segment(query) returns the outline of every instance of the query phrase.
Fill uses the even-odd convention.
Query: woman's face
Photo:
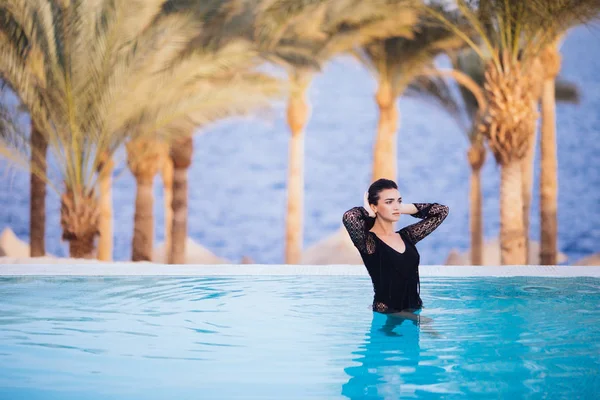
[[[377,215],[377,217],[387,221],[395,222],[399,220],[400,216],[400,207],[402,200],[400,193],[397,189],[385,189],[379,193],[379,199],[376,205],[371,204],[370,206]]]

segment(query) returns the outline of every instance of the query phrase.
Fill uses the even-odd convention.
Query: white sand
[[[186,251],[185,264],[225,264],[230,263],[230,261],[217,256],[204,247],[197,243],[192,239],[188,237],[186,243]],[[152,257],[153,261],[157,263],[166,263],[165,244],[161,243],[154,249]]]
[[[186,265],[166,265],[161,263],[164,259],[164,249],[160,246],[156,248],[153,256],[156,263],[146,262],[101,262],[97,260],[88,260],[56,257],[51,255],[39,258],[29,258],[29,245],[17,238],[9,228],[0,235],[0,276],[21,275],[190,275],[194,276],[211,275],[351,275],[368,276],[360,258],[345,230],[341,230],[325,240],[314,245],[305,252],[300,265],[263,265],[251,264],[247,259],[241,264],[233,264],[229,261],[215,255],[189,238],[186,250]],[[435,276],[464,277],[471,276],[543,276],[566,277],[583,276],[600,277],[600,258],[596,254],[583,261],[587,264],[581,265],[541,266],[537,265],[521,266],[500,266],[496,264],[480,266],[458,265],[420,265],[420,276]],[[495,241],[488,244],[493,247]]]
[[[589,256],[579,260],[572,265],[581,266],[589,266],[600,265],[600,253],[596,253]]]
[[[327,237],[308,248],[303,252],[300,264],[314,265],[319,264],[327,265],[334,264],[362,265],[362,260],[358,252],[355,248],[346,230],[341,228],[332,235]],[[491,266],[500,265],[500,243],[498,238],[489,239],[484,242],[483,257],[483,266]],[[471,261],[470,256],[470,251],[461,252],[457,250],[452,250],[445,260],[444,264],[449,265],[470,265]],[[540,265],[540,243],[531,239],[529,251],[528,264],[533,265]],[[563,264],[567,262],[567,256],[563,253],[559,253],[558,258],[558,263]],[[596,262],[595,265],[600,265],[600,262]],[[585,265],[594,265],[589,263]]]
[[[41,263],[52,262],[56,257],[50,253],[45,257],[29,260],[30,251],[29,244],[18,238],[10,228],[5,228],[0,235],[0,257],[7,257],[12,260],[10,263]],[[217,256],[207,249],[194,241],[189,237],[186,242],[186,255],[185,264],[227,264],[232,262]],[[164,243],[160,243],[154,250],[152,256],[153,261],[157,263],[163,263],[166,261]],[[87,260],[82,262],[89,263],[98,262],[97,260]],[[67,258],[59,262],[70,262]]]

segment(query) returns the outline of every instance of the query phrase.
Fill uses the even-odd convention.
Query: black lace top
[[[355,207],[344,213],[343,223],[360,254],[371,278],[374,290],[373,310],[384,313],[420,309],[422,305],[420,295],[420,284],[418,266],[421,259],[415,244],[431,233],[441,224],[448,214],[448,207],[437,203],[413,203],[418,211],[413,217],[423,219],[398,231],[405,244],[405,251],[400,253],[388,245],[369,230],[374,220],[363,207]]]

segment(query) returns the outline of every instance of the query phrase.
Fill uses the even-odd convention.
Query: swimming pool
[[[86,277],[42,276],[0,277],[0,399],[248,399],[288,399],[499,398],[594,398],[600,390],[600,278],[586,277],[422,277],[422,295],[426,308],[421,315],[433,318],[433,324],[417,326],[408,320],[396,327],[384,316],[370,312],[371,284],[366,276],[288,276],[282,275],[216,276],[163,276]]]

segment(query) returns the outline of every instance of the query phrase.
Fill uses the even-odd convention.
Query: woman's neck
[[[393,222],[389,221],[386,221],[380,218],[376,218],[372,230],[374,233],[378,233],[382,235],[390,235],[395,234],[394,226]]]

